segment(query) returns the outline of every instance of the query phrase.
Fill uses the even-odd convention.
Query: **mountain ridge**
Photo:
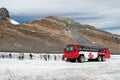
[[[15,25],[9,22],[10,17],[7,17],[7,20],[0,19],[0,51],[11,51],[30,52],[63,52],[64,47],[69,44],[79,44],[84,45],[95,46],[100,47],[98,46],[106,47],[110,48],[111,52],[114,53],[119,53],[120,51],[120,35],[113,34],[108,32],[97,29],[93,26],[89,25],[84,25],[77,22],[69,18],[58,16],[49,16],[42,19],[36,20],[22,24]]]

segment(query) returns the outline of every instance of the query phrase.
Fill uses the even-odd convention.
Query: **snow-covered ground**
[[[73,63],[62,61],[60,55],[57,56],[57,61],[56,61],[52,58],[53,56],[52,54],[51,57],[50,61],[46,61],[43,59],[39,58],[35,58],[35,55],[33,60],[31,60],[28,58],[26,58],[22,60],[18,60],[17,56],[16,58],[8,59],[10,58],[0,58],[0,80],[120,80],[120,55],[112,55],[110,59],[109,59],[104,62],[93,62],[77,63]]]

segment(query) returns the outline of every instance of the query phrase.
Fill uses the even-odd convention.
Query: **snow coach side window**
[[[97,52],[97,49],[95,48],[93,48],[93,52]]]
[[[103,52],[106,52],[106,49],[104,49]]]
[[[79,51],[82,51],[84,49],[80,48],[79,47]]]
[[[89,52],[91,50],[89,48],[85,48],[87,49],[85,50]]]
[[[101,49],[99,49],[99,52],[103,52],[103,50]]]
[[[83,51],[89,51],[89,48],[85,48],[87,47],[83,48]]]
[[[83,51],[86,51],[86,48],[83,48]]]
[[[106,50],[104,49],[99,49],[99,52],[106,52]]]
[[[93,50],[94,49],[90,48],[90,51],[93,52]]]

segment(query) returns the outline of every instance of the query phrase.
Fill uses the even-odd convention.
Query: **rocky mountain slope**
[[[66,28],[59,30],[57,28],[54,30],[53,30],[50,28],[45,28],[41,26],[27,25],[29,24],[21,25],[14,25],[6,21],[6,23],[4,20],[4,24],[1,24],[0,31],[0,48],[2,52],[2,50],[7,51],[28,51],[33,52],[31,51],[38,52],[45,52],[54,51],[58,51],[58,52],[63,49],[63,45],[64,46],[71,43],[75,43],[75,42],[70,35],[69,37],[68,35],[70,32],[65,29]],[[1,20],[0,22],[2,22]]]
[[[83,26],[88,28],[83,28],[78,30],[80,34],[81,33],[83,35],[95,44],[98,44],[105,47],[109,47],[110,48],[112,52],[116,53],[120,53],[120,35],[113,34],[105,31],[99,30],[95,28],[92,28],[92,30],[90,25],[84,25]]]
[[[33,21],[31,25],[30,23],[19,25],[14,25],[10,23],[9,18],[8,16],[4,21],[4,19],[0,19],[0,51],[18,51],[35,52],[58,52],[63,51],[64,46],[66,46],[68,44],[72,44],[76,43],[74,39],[72,37],[70,30],[68,30],[66,26],[62,25],[61,23],[57,23],[55,24],[52,22],[46,22],[47,20],[45,22],[45,19],[40,20],[36,21]],[[36,22],[38,23],[33,23]]]
[[[120,36],[103,31],[97,29],[92,26],[88,25],[83,25],[68,18],[56,16],[51,16],[43,18],[44,19],[37,20],[23,24],[14,25],[10,23],[9,18],[10,20],[9,14],[10,13],[3,9],[0,12],[1,19],[0,20],[0,51],[17,51],[36,52],[63,52],[64,47],[68,44],[80,44],[92,46],[98,46],[109,47],[111,51],[115,53],[119,53],[120,51]],[[3,13],[6,13],[7,13],[5,18],[3,14]]]

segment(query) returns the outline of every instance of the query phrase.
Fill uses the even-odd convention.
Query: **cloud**
[[[104,30],[110,32],[113,34],[119,34],[120,36],[120,29],[115,29],[117,30],[112,29],[114,30]]]
[[[1,0],[0,3],[0,7],[5,7],[9,10],[11,15],[14,16],[25,16],[32,17],[28,19],[34,20],[32,18],[36,19],[38,17],[52,15],[57,15],[69,17],[83,24],[89,24],[95,26],[97,28],[102,29],[106,28],[113,27],[112,29],[117,26],[119,27],[120,25],[120,6],[120,1],[118,0]],[[120,34],[119,32],[118,34]]]
[[[107,30],[119,30],[120,28],[120,27],[116,26],[117,27],[106,27],[100,29]]]

